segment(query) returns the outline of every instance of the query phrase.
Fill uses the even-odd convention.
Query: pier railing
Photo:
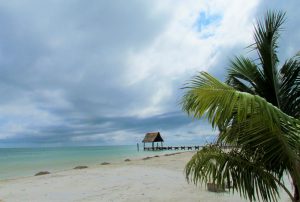
[[[144,150],[148,151],[165,150],[199,150],[204,146],[157,146],[155,147],[144,147]],[[236,148],[236,146],[233,146],[223,145],[220,147],[224,150],[226,150]]]
[[[202,146],[162,146],[164,147],[159,146],[157,147],[144,147],[144,150],[148,151],[161,150],[198,150],[202,148]]]

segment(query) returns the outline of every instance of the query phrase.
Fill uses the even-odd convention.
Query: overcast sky
[[[233,0],[229,1],[219,0],[148,0],[107,1],[95,0],[25,0],[0,0],[0,147],[29,146],[99,145],[122,144],[134,144],[141,141],[145,133],[151,131],[160,131],[167,144],[197,144],[210,139],[218,132],[212,131],[209,124],[203,120],[193,120],[181,112],[180,101],[183,92],[180,88],[197,72],[204,70],[224,81],[228,60],[236,55],[249,53],[245,47],[253,42],[253,25],[258,17],[262,17],[267,9],[281,9],[287,12],[287,20],[280,41],[280,59],[282,60],[295,54],[300,48],[300,24],[298,11],[300,4],[299,0],[247,1]]]

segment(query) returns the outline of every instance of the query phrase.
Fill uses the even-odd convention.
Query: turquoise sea
[[[143,151],[141,147],[139,153],[137,150],[136,144],[135,146],[101,146],[79,147],[66,147],[44,148],[0,148],[0,180],[7,179],[12,179],[20,177],[32,176],[37,172],[45,170],[52,172],[71,169],[76,166],[81,165],[85,165],[89,166],[98,165],[103,162],[120,162],[127,158],[140,158],[146,156],[157,155],[165,153],[170,153],[170,151]]]

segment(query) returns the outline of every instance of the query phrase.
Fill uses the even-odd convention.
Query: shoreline
[[[0,181],[14,179],[24,178],[32,176],[41,171],[48,171],[52,173],[69,170],[77,166],[82,165],[90,167],[94,167],[104,162],[117,163],[123,162],[126,158],[137,159],[149,156],[159,155],[167,153],[174,153],[175,151],[136,151],[135,146],[129,145],[124,146],[106,146],[84,147],[72,147],[50,148],[28,148],[4,149],[4,155],[0,157],[2,164],[0,167]]]
[[[0,181],[0,202],[29,201],[57,202],[64,201],[86,201],[90,202],[103,201],[179,201],[221,201],[230,202],[247,201],[239,197],[238,193],[233,194],[226,192],[220,193],[210,192],[206,190],[205,186],[196,186],[193,184],[188,184],[185,178],[184,171],[184,166],[196,151],[187,151],[169,155],[163,154],[158,157],[152,156],[144,160],[141,158],[105,165],[98,165],[84,169],[71,169],[45,175],[22,178],[10,180]],[[283,194],[281,199],[285,199]]]
[[[120,159],[111,159],[108,161],[100,161],[96,163],[83,163],[81,164],[79,163],[70,167],[61,169],[52,168],[36,171],[35,172],[33,168],[31,175],[18,176],[9,178],[6,178],[0,179],[0,183],[3,182],[14,180],[25,179],[33,177],[37,177],[35,175],[39,172],[47,171],[51,173],[47,174],[47,175],[52,174],[58,174],[61,172],[67,172],[73,170],[74,170],[75,167],[80,166],[86,166],[88,167],[84,169],[97,168],[103,166],[102,163],[109,163],[106,165],[121,165],[125,163],[126,163],[125,159],[127,159],[131,160],[129,162],[139,161],[144,159],[145,158],[151,159],[152,158],[164,156],[170,156],[182,153],[189,152],[195,152],[193,151],[172,151],[174,152],[163,153],[159,153],[155,155],[152,152],[151,155],[147,155],[147,153],[144,154],[146,155],[138,155]]]

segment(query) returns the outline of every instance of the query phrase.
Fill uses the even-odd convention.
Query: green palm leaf
[[[254,63],[249,59],[241,56],[242,57],[236,57],[234,61],[232,59],[230,68],[228,70],[228,74],[226,83],[227,83],[232,86],[236,89],[244,92],[248,92],[252,94],[259,94],[259,95],[263,94],[264,90],[262,87],[264,87],[265,81],[263,74],[256,64]]]
[[[280,176],[275,172],[265,170],[259,161],[259,153],[256,154],[256,158],[246,152],[242,152],[234,149],[227,153],[225,152],[219,147],[215,145],[205,147],[200,151],[195,154],[186,166],[185,170],[188,182],[189,181],[196,183],[210,182],[215,183],[224,188],[228,185],[230,192],[238,191],[242,197],[248,198],[250,201],[263,199],[265,201],[271,200],[275,201],[279,197],[278,186],[280,186],[287,191],[291,198],[292,197],[291,193],[286,188],[283,182],[279,180]],[[249,158],[250,155],[253,158]]]
[[[257,52],[258,56],[258,60],[251,60],[247,58],[241,57],[236,57],[231,63],[230,67],[228,71],[227,83],[239,90],[253,94],[257,94],[264,98],[274,105],[280,107],[280,97],[279,99],[280,84],[278,80],[278,69],[277,71],[278,61],[277,50],[278,46],[277,43],[281,29],[282,25],[285,20],[285,13],[279,12],[267,12],[267,13],[263,21],[258,20],[257,25],[255,28],[254,37],[255,43],[250,46]],[[240,88],[240,83],[235,81],[238,79],[249,87],[247,88]],[[251,89],[252,91],[247,90]]]
[[[274,94],[268,98],[274,106],[279,106],[279,98],[277,97],[278,93],[279,84],[277,82],[278,80],[276,79],[277,75],[277,66],[278,62],[277,49],[278,48],[277,41],[279,37],[279,32],[281,29],[281,27],[285,20],[285,13],[279,12],[267,12],[264,21],[258,21],[257,25],[255,28],[254,38],[255,42],[254,47],[258,54],[261,64],[269,89],[273,90],[270,92]]]
[[[285,63],[280,71],[280,74],[282,81],[280,88],[281,109],[290,115],[294,117],[299,118],[300,116],[300,66],[300,55],[299,52],[296,56],[285,62]]]
[[[300,186],[300,178],[299,173],[295,170],[297,162],[300,162],[298,154],[300,142],[300,138],[299,134],[300,128],[300,121],[284,113],[276,107],[259,96],[243,92],[238,91],[231,87],[219,81],[205,72],[202,72],[197,76],[184,88],[188,89],[183,98],[182,105],[184,111],[196,118],[207,117],[214,127],[219,126],[225,130],[220,135],[219,140],[225,142],[234,143],[239,146],[240,152],[252,153],[258,149],[262,155],[259,160],[261,166],[265,168],[271,168],[274,164],[276,169],[268,171],[277,171],[278,176],[282,176],[282,171],[287,170],[294,176],[296,176],[296,183]],[[240,186],[237,190],[247,193],[248,197],[251,190],[241,190],[246,188]],[[261,197],[269,199],[267,195]],[[275,178],[280,182],[280,178]],[[274,197],[275,195],[269,195]]]
[[[217,143],[224,143],[232,145],[238,148],[228,154],[214,148],[198,152],[187,166],[187,175],[196,181],[207,180],[207,176],[223,186],[225,177],[233,179],[234,183],[233,190],[237,190],[245,197],[254,200],[259,197],[264,200],[274,200],[278,198],[277,186],[283,187],[293,201],[300,201],[300,125],[299,121],[300,115],[300,53],[285,62],[282,68],[278,70],[279,61],[277,56],[278,40],[285,18],[285,13],[268,11],[263,21],[257,21],[254,34],[254,43],[250,46],[256,51],[258,58],[254,60],[240,56],[231,61],[226,82],[230,87],[207,74],[202,72],[186,85],[186,91],[182,102],[183,110],[196,118],[207,117],[214,128],[218,127],[220,131]],[[292,196],[281,181],[284,173],[288,173],[293,180],[294,196]]]

